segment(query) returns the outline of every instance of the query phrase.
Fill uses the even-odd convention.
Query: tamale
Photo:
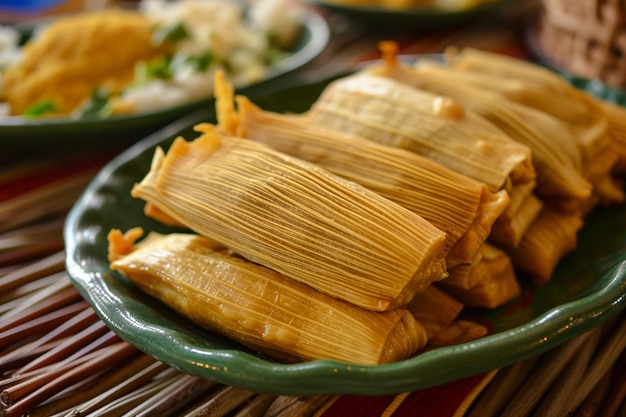
[[[496,53],[466,48],[457,52],[446,53],[447,61],[451,68],[464,74],[464,80],[477,86],[488,89],[516,102],[527,105],[557,118],[571,133],[580,151],[582,161],[581,172],[585,179],[593,184],[604,183],[611,180],[611,172],[618,158],[610,132],[611,118],[602,102],[585,91],[576,88],[557,74],[535,64]],[[593,191],[599,194],[597,199],[606,202],[610,201],[614,194],[602,195],[603,187]]]
[[[429,338],[433,337],[449,327],[463,309],[464,305],[449,294],[433,285],[431,285],[424,291],[416,295],[411,302],[407,304],[405,308],[409,311],[418,322],[423,325]]]
[[[510,139],[489,122],[443,97],[420,91],[388,78],[362,73],[358,73],[334,82],[326,88],[319,99],[304,116],[308,122],[362,137],[386,146],[401,148],[418,154],[461,174],[486,184],[492,192],[504,189],[510,194],[514,193],[520,198],[530,195],[535,185],[535,174],[529,148]],[[512,228],[493,225],[493,229],[503,228],[495,233],[499,238],[507,238],[501,243],[513,246],[522,235],[507,235],[512,231],[523,233]],[[507,218],[513,218],[516,213],[507,213]]]
[[[439,282],[436,285],[467,306],[487,308],[493,309],[498,307],[520,295],[521,288],[516,276],[512,261],[506,252],[490,244],[484,244],[474,260],[470,265],[459,265],[450,269],[448,278]]]
[[[514,264],[517,268],[530,274],[535,283],[541,285],[549,281],[558,263],[565,254],[575,249],[577,242],[577,234],[583,224],[582,214],[578,213],[563,214],[546,205],[538,217],[529,228],[524,237],[517,248],[508,251]]]
[[[404,67],[396,66],[388,70],[384,67],[372,70],[377,74],[392,78],[412,87],[451,97],[465,107],[480,115],[495,124],[509,137],[532,150],[532,161],[537,174],[537,193],[569,200],[583,201],[591,195],[591,184],[585,180],[580,171],[580,153],[573,139],[567,137],[569,131],[554,118],[547,114],[504,98],[493,92],[473,85],[465,81],[460,74],[444,66],[431,63],[423,64],[416,67]]]
[[[306,114],[307,120],[331,128],[348,132],[385,145],[405,149],[419,154],[471,178],[484,183],[493,191],[501,190],[508,182],[532,182],[536,177],[532,166],[530,149],[510,139],[488,121],[445,97],[418,90],[398,81],[386,77],[360,72],[332,82],[324,91]]]
[[[387,312],[368,311],[326,295],[262,266],[253,263],[231,253],[223,246],[209,239],[193,234],[177,234],[161,235],[153,233],[141,242],[134,244],[143,231],[132,229],[124,235],[117,229],[109,232],[111,269],[121,272],[145,292],[159,299],[174,310],[200,325],[273,357],[289,362],[318,359],[330,359],[366,365],[394,362],[408,357],[426,343],[426,331],[407,310],[397,309]]]
[[[197,128],[205,132],[192,142],[177,138],[166,155],[159,147],[156,151],[150,171],[142,181],[133,187],[131,194],[153,205],[168,216],[197,233],[220,242],[249,260],[263,265],[307,284],[325,293],[372,310],[388,310],[405,304],[419,291],[445,276],[445,233],[411,211],[357,184],[331,174],[317,166],[276,151],[258,142],[217,133],[208,124]]]
[[[332,173],[361,185],[416,213],[446,233],[446,261],[448,267],[460,263],[470,263],[478,249],[490,234],[492,225],[505,209],[509,201],[508,194],[503,190],[493,193],[483,184],[446,168],[417,154],[375,143],[357,136],[311,124],[303,117],[263,111],[250,102],[246,97],[237,97],[238,111],[234,108],[232,90],[218,81],[215,86],[222,85],[217,90],[218,125],[223,129],[266,144],[274,149],[315,164]]]

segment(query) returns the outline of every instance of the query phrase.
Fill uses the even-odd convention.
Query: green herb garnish
[[[34,104],[30,106],[26,109],[24,113],[24,117],[31,118],[37,118],[50,113],[56,113],[58,110],[55,104],[50,100],[46,100]]]
[[[172,26],[161,26],[157,27],[153,35],[152,40],[155,45],[160,45],[166,42],[174,43],[179,42],[190,37],[189,33],[183,23],[178,23]]]
[[[80,116],[81,119],[101,119],[109,117],[111,113],[110,107],[108,106],[110,97],[108,93],[101,89],[96,88],[92,92],[90,100],[83,110],[81,111]]]

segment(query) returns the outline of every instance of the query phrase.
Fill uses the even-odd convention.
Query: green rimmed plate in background
[[[163,127],[194,110],[212,107],[214,101],[212,97],[155,111],[130,115],[113,116],[105,119],[28,119],[20,116],[0,117],[0,148],[4,153],[24,151],[40,151],[64,149],[85,149],[128,145]],[[316,12],[308,10],[303,16],[303,29],[291,53],[272,67],[261,82],[238,89],[243,95],[269,88],[283,76],[293,72],[310,62],[324,50],[329,42],[330,30],[324,18]]]
[[[374,27],[401,30],[423,30],[463,23],[486,16],[497,11],[508,3],[512,3],[512,0],[493,0],[483,2],[471,7],[456,9],[447,9],[428,6],[420,6],[404,9],[393,9],[370,6],[362,6],[342,4],[338,1],[328,0],[305,0],[312,4],[333,13],[339,13],[355,21]]]
[[[387,365],[367,366],[320,360],[296,364],[282,364],[255,353],[230,340],[202,329],[173,313],[161,303],[142,292],[122,276],[108,268],[106,235],[111,228],[127,229],[141,225],[145,231],[169,232],[174,230],[143,216],[143,202],[130,197],[130,188],[148,172],[154,148],[161,145],[166,149],[176,136],[195,137],[192,126],[201,121],[214,122],[214,111],[208,110],[194,113],[139,142],[117,157],[98,174],[71,211],[64,230],[68,272],[74,284],[107,325],[123,339],[165,363],[188,373],[259,392],[288,395],[343,394],[386,395],[425,388],[505,366],[542,353],[595,327],[624,310],[626,303],[626,205],[598,210],[587,221],[580,233],[578,248],[561,261],[550,283],[540,288],[523,281],[523,295],[494,311],[475,309],[466,312],[492,329],[490,336],[459,345],[435,349],[406,360]],[[279,90],[250,98],[266,110],[298,112],[306,111],[328,81]]]

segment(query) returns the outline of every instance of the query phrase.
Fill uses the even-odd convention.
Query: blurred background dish
[[[491,14],[513,0],[427,0],[423,1],[401,0],[373,0],[307,0],[308,2],[334,13],[340,13],[356,21],[379,28],[405,30],[410,29],[422,30],[435,28],[440,26],[464,23]]]
[[[187,113],[212,104],[211,73],[207,73],[205,77],[209,86],[207,92],[200,95],[197,88],[192,89],[194,96],[190,98],[171,102],[164,102],[158,106],[144,108],[139,106],[136,112],[107,113],[95,108],[96,112],[86,112],[82,114],[54,115],[42,117],[0,116],[0,143],[5,150],[18,150],[26,146],[43,150],[52,147],[66,146],[76,144],[85,148],[111,145],[116,142],[129,143],[152,132]],[[329,40],[329,28],[323,17],[312,9],[298,15],[301,27],[291,46],[279,54],[276,59],[255,78],[244,79],[237,84],[239,89],[248,92],[262,88],[282,76],[292,72],[310,62],[324,50]],[[23,24],[18,26],[22,36],[26,38],[32,33],[36,24]],[[163,94],[156,94],[160,100],[168,95],[166,81],[159,79],[155,79]],[[143,103],[154,104],[155,100],[145,100],[146,94],[141,93]],[[177,79],[173,80],[174,88],[180,87]],[[49,22],[45,19],[37,23]],[[143,88],[145,83],[138,86]],[[105,139],[105,143],[98,143]]]

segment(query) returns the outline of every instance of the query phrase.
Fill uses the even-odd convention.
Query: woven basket
[[[626,0],[541,0],[541,11],[537,35],[537,41],[545,57],[557,66],[579,76],[589,78],[598,78],[614,86],[626,87]]]

